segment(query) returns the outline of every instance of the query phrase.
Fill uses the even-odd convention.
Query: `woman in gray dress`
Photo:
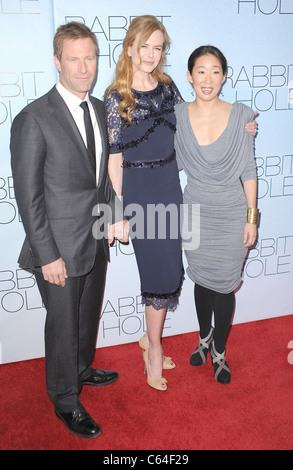
[[[185,245],[185,252],[188,264],[187,273],[195,284],[194,293],[200,332],[199,344],[190,359],[191,366],[199,366],[205,362],[209,350],[213,361],[215,377],[218,382],[225,384],[229,383],[231,374],[225,358],[226,342],[234,309],[234,291],[240,284],[243,265],[249,247],[256,243],[258,211],[256,207],[257,191],[256,168],[254,154],[254,144],[252,135],[244,129],[246,123],[253,120],[254,111],[240,103],[230,104],[219,99],[219,92],[226,78],[227,62],[221,51],[212,46],[201,46],[192,53],[189,59],[187,77],[194,89],[197,98],[191,103],[183,103],[176,105],[177,132],[175,138],[175,145],[179,169],[183,169],[187,176],[187,184],[184,193],[184,202],[188,207],[188,223],[199,211],[200,219],[197,236],[199,247]],[[214,311],[215,329],[211,326]]]

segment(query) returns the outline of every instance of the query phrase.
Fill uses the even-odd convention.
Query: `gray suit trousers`
[[[35,273],[39,289],[47,311],[45,331],[46,381],[48,394],[58,410],[64,413],[68,413],[76,409],[79,404],[78,396],[81,390],[81,380],[91,374],[91,366],[95,354],[98,326],[103,297],[107,261],[102,241],[99,241],[95,263],[91,271],[86,275],[79,277],[71,277],[67,279],[65,287],[57,286],[45,281],[41,273]]]

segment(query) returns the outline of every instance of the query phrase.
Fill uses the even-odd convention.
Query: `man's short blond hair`
[[[54,37],[53,44],[54,54],[60,61],[62,54],[63,46],[63,42],[65,39],[69,39],[73,40],[78,39],[89,38],[92,40],[96,50],[96,56],[98,52],[98,47],[97,40],[95,35],[87,26],[82,23],[73,21],[66,24],[59,26]]]

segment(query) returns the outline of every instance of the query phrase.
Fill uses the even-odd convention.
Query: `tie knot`
[[[88,111],[89,109],[87,101],[83,101],[80,105],[80,106],[84,111]]]

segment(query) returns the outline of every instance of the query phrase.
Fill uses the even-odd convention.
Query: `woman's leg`
[[[197,314],[200,330],[199,338],[199,342],[198,346],[192,354],[190,358],[190,364],[195,367],[203,365],[206,361],[209,348],[211,342],[213,338],[213,329],[211,325],[215,293],[212,291],[199,285],[195,284],[194,289],[194,293],[195,303]]]
[[[218,353],[222,354],[225,350],[230,327],[235,305],[235,296],[233,292],[227,294],[215,293],[214,314],[215,323],[214,340],[215,348]]]
[[[214,309],[215,321],[214,340],[211,344],[210,351],[214,368],[215,379],[222,384],[230,384],[231,373],[225,358],[225,354],[226,344],[234,308],[235,301],[234,292],[227,294],[223,294],[217,293],[215,297],[215,304]]]
[[[148,352],[148,372],[151,378],[155,379],[159,379],[162,377],[163,361],[163,354],[161,344],[161,339],[164,322],[166,314],[166,308],[158,310],[151,306],[146,306],[146,315],[147,333],[149,345]]]
[[[215,292],[199,285],[195,284],[194,289],[194,297],[197,315],[200,331],[200,337],[205,338],[209,335],[211,328],[212,315],[213,311],[214,305]]]

